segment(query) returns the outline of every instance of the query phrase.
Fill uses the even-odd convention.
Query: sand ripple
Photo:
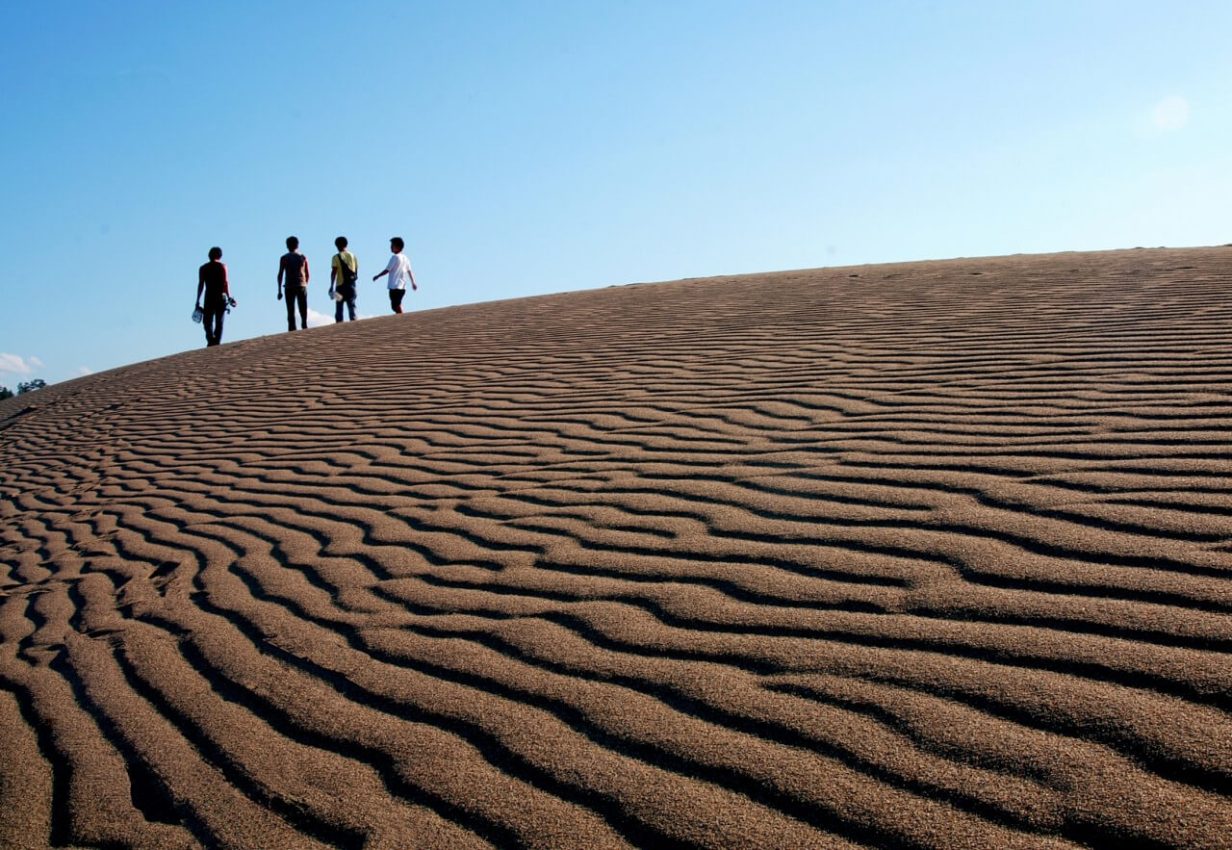
[[[463,307],[252,340],[113,370],[0,404],[0,847],[1083,848],[1232,848],[1232,307],[1232,251],[1199,249],[998,258],[682,281]]]

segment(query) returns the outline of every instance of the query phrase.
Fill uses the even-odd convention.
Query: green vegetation
[[[47,386],[46,381],[42,379],[34,379],[30,381],[18,383],[16,394],[6,386],[0,386],[0,400],[2,400],[43,388]]]

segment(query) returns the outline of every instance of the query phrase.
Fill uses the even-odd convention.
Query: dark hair
[[[348,244],[348,239],[344,236],[340,236],[335,239],[335,246],[340,250],[346,248]]]
[[[211,247],[208,252],[208,256],[211,261],[220,260],[223,254],[221,247]]]
[[[400,250],[405,247],[405,243],[401,237],[392,237],[390,240],[392,246],[396,247]]]
[[[295,250],[299,244],[299,239],[295,236],[289,236],[286,240],[286,245],[289,250]]]

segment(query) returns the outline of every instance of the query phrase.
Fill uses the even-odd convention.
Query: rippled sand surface
[[[632,286],[416,313],[229,344],[95,375],[0,403],[0,847],[303,848],[1232,848],[1232,248],[1027,256],[795,272]]]

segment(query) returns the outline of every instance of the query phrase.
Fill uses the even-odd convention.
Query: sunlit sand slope
[[[0,847],[343,848],[1230,848],[1232,837],[1232,249],[1197,249],[1002,258],[784,273],[617,288],[411,314],[204,349],[75,381],[0,403]]]

